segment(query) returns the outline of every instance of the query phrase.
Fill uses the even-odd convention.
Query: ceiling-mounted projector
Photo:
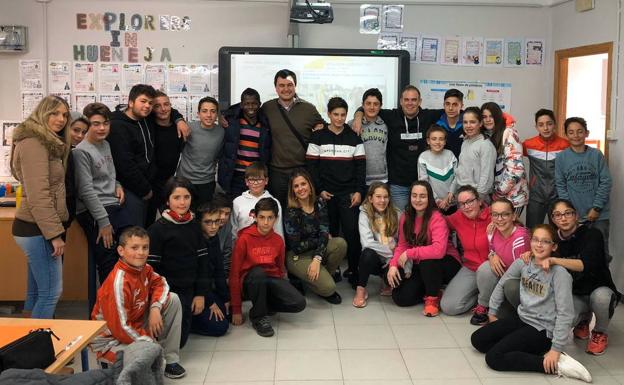
[[[296,23],[314,23],[321,24],[333,22],[333,10],[331,4],[326,2],[317,2],[311,3],[307,0],[303,1],[295,2],[291,9],[290,16],[290,21]]]

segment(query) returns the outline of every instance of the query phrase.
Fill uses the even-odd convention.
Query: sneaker
[[[600,355],[604,354],[608,344],[608,336],[606,333],[598,332],[591,332],[591,338],[588,342],[586,349],[587,353],[595,355]]]
[[[172,379],[176,379],[184,377],[186,374],[186,370],[178,363],[175,363],[171,364],[166,364],[164,374],[167,377]]]
[[[339,293],[337,292],[335,292],[329,296],[320,296],[328,302],[332,304],[340,304],[342,301],[342,299]]]
[[[424,305],[423,314],[428,317],[434,317],[438,315],[439,314],[440,306],[440,297],[429,296],[425,296],[424,299]]]
[[[332,276],[335,283],[341,282],[342,281],[342,277],[340,268],[337,268],[337,269],[333,274]]]
[[[592,380],[591,374],[588,371],[582,364],[568,355],[562,351],[559,358],[557,367],[557,371],[559,376],[563,376],[568,378],[577,379],[590,383]]]
[[[473,315],[470,320],[471,325],[484,325],[488,323],[489,319],[488,314],[489,308],[479,304],[477,304],[473,311]]]
[[[257,320],[252,322],[252,327],[256,330],[257,334],[263,337],[270,337],[274,335],[274,330],[271,325],[270,319],[268,316],[264,316]]]
[[[589,338],[590,331],[589,330],[589,320],[583,320],[585,321],[581,321],[574,327],[573,332],[574,337],[578,339],[585,340]]]

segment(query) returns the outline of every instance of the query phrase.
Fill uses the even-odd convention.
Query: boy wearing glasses
[[[77,218],[85,233],[90,251],[94,257],[99,277],[99,282],[103,283],[117,261],[118,257],[115,248],[118,240],[118,236],[124,229],[132,224],[124,204],[124,190],[116,179],[116,172],[109,144],[106,139],[110,131],[111,110],[103,103],[91,103],[84,108],[83,113],[90,123],[85,139],[72,150],[76,176],[77,212]],[[90,298],[90,304],[95,303],[95,298]]]
[[[233,201],[233,206],[230,218],[232,230],[232,244],[234,245],[239,231],[253,224],[255,219],[252,212],[257,202],[263,198],[271,198],[275,199],[266,189],[269,180],[267,166],[262,162],[258,161],[253,163],[245,169],[245,183],[248,189]],[[274,231],[284,239],[282,220],[280,215],[275,222],[274,227]],[[281,212],[281,206],[278,201],[279,212]]]

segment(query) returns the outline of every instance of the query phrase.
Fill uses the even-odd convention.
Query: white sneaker
[[[569,378],[582,380],[586,382],[591,383],[592,379],[591,375],[587,369],[579,362],[565,353],[563,351],[560,355],[558,362],[558,375],[563,376]]]

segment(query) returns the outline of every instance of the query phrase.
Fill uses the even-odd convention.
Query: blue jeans
[[[390,184],[390,192],[392,201],[396,207],[402,211],[405,211],[405,208],[409,202],[410,192],[410,186],[405,186]]]
[[[147,206],[147,202],[140,197],[136,195],[128,189],[124,189],[125,195],[125,201],[124,206],[127,211],[130,218],[130,221],[133,226],[145,227],[146,219]],[[153,217],[151,222],[153,224]]]
[[[42,319],[52,319],[54,315],[56,305],[62,293],[62,257],[52,257],[53,249],[51,243],[42,236],[24,237],[20,237],[14,236],[15,241],[27,256],[28,266],[27,294],[24,309],[32,312],[32,318]]]

